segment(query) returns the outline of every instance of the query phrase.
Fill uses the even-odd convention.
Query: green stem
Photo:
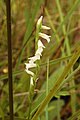
[[[33,101],[34,89],[31,87],[34,87],[30,85],[29,98],[29,107],[28,120],[32,119],[31,118],[30,113],[31,113],[32,101]]]
[[[31,107],[32,106],[30,101],[29,106],[29,111],[28,116],[28,120],[30,120],[30,119]]]
[[[31,120],[31,107],[32,107],[33,97],[34,96],[35,83],[33,85],[30,83],[30,90],[29,90],[29,113],[28,113],[28,120]],[[35,81],[34,81],[35,82]]]
[[[49,70],[49,58],[47,61],[47,76],[46,89],[46,97],[48,94],[48,82]],[[46,113],[45,111],[46,116],[46,120],[50,119],[48,117],[48,103],[46,107]]]

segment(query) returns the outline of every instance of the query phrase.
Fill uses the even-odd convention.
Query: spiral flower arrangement
[[[43,25],[42,26],[42,22],[43,16],[42,16],[38,19],[36,29],[36,35],[37,39],[38,39],[37,41],[37,49],[34,56],[29,58],[28,57],[29,61],[28,63],[25,63],[26,67],[25,71],[28,72],[26,73],[30,75],[30,84],[33,85],[34,85],[33,79],[34,81],[34,74],[35,76],[34,72],[33,72],[29,69],[31,68],[37,67],[36,61],[39,60],[40,60],[40,58],[42,55],[43,50],[45,47],[40,39],[39,40],[38,38],[41,37],[46,40],[47,40],[48,44],[50,41],[50,37],[52,37],[47,35],[47,34],[39,32],[41,31],[41,29],[49,30],[51,28]]]

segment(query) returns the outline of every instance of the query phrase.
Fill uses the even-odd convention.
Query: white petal
[[[34,76],[34,73],[31,71],[27,69],[25,69],[26,72],[31,75]]]
[[[38,48],[41,47],[45,48],[45,47],[41,41],[39,39],[38,42]]]
[[[41,28],[44,29],[49,30],[51,28],[43,25],[42,26]]]
[[[34,56],[27,59],[30,59],[29,63],[32,62],[33,64],[36,60],[36,57]]]
[[[42,53],[43,52],[43,48],[41,47],[39,48],[38,48],[35,55],[39,55],[42,56],[41,52]]]
[[[26,67],[26,69],[32,68],[37,66],[36,65],[35,63],[30,64],[32,63],[25,63]]]
[[[39,54],[35,54],[37,60],[40,60],[40,55]]]
[[[49,36],[43,33],[39,33],[39,36],[47,40],[48,44],[50,41],[50,37],[52,36]]]
[[[34,64],[34,62],[31,58],[31,60],[29,60],[29,64]]]
[[[27,59],[30,59],[29,63],[32,63],[32,65],[35,61],[40,59],[40,55],[36,55],[33,57]]]
[[[31,77],[30,82],[31,85],[34,86],[33,79],[33,77]]]
[[[42,21],[43,17],[42,15],[38,20],[37,23],[37,25],[40,25]]]

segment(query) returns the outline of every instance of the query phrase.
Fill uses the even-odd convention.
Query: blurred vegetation
[[[47,59],[49,59],[49,84],[48,89],[50,90],[55,84],[57,80],[63,72],[65,67],[72,56],[74,52],[75,54],[76,49],[80,44],[80,0],[23,0],[11,0],[11,5],[12,31],[12,51],[13,73],[13,90],[14,104],[13,102],[14,108],[14,113],[15,119],[19,120],[23,119],[23,120],[27,119],[28,112],[29,106],[28,93],[29,95],[29,77],[25,71],[25,67],[24,63],[28,61],[28,57],[33,56],[35,52],[35,41],[36,23],[39,17],[42,15],[44,16],[43,23],[44,24],[50,27],[51,27],[51,29],[49,33],[47,33],[51,35],[51,41],[48,45],[44,42],[46,46],[46,47],[41,58],[40,65],[40,70],[38,75],[38,79],[34,93],[34,99],[32,105],[31,115],[33,115],[41,103],[44,99],[46,95],[45,90],[46,92],[46,83],[47,69],[46,67],[47,63]],[[80,65],[80,59],[79,57],[77,61],[75,64],[71,69],[67,76],[67,78],[63,80],[65,81],[66,80],[58,93],[51,100],[48,106],[49,120],[67,120],[69,117],[69,120],[73,120],[80,119]],[[0,117],[3,118],[9,115],[9,103],[8,78],[8,54],[7,39],[6,18],[6,9],[5,0],[0,0]],[[44,110],[39,119],[41,120],[45,120],[45,110]],[[8,119],[7,117],[5,120]]]

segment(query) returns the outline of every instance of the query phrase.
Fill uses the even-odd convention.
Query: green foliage
[[[67,1],[61,0],[63,1],[57,0],[53,1],[53,0],[48,1],[44,0],[23,0],[25,1],[19,0],[21,1],[12,0],[11,5],[12,9],[11,14],[12,12],[12,48],[13,56],[12,60],[13,64],[13,81],[14,113],[14,120],[27,120],[29,107],[29,97],[28,99],[29,92],[29,88],[30,84],[29,77],[25,71],[25,68],[24,63],[28,61],[28,57],[33,56],[34,56],[35,50],[35,44],[34,42],[36,34],[36,22],[41,15],[44,15],[43,22],[46,25],[51,27],[51,29],[49,33],[51,36],[51,40],[50,42],[47,46],[45,41],[44,44],[46,47],[41,58],[41,59],[38,77],[39,78],[37,82],[36,83],[36,87],[34,91],[34,95],[32,103],[31,112],[31,114],[32,120],[36,120],[38,118],[41,120],[45,120],[46,118],[46,114],[44,113],[47,113],[49,120],[51,120],[56,119],[54,120],[60,119],[64,116],[66,117],[65,113],[66,105],[68,108],[71,115],[72,113],[72,116],[65,118],[69,120],[80,119],[80,97],[79,93],[80,85],[80,80],[79,82],[80,77],[79,72],[80,74],[80,57],[80,24],[79,20],[80,16],[80,0],[71,0]],[[1,0],[0,1],[0,120],[9,120],[9,115],[8,117],[9,109],[9,105],[8,78],[8,72],[7,67],[8,69],[7,52],[7,42],[6,19],[6,10],[5,1]],[[61,99],[62,96],[66,96],[65,97],[69,96],[71,98],[68,102],[68,107],[66,102],[64,99]],[[46,67],[48,63],[47,64],[47,59],[49,59],[49,65],[48,71]],[[46,82],[48,79],[48,86],[46,86]],[[31,70],[36,71],[35,67]],[[49,31],[45,31],[46,33]],[[55,99],[57,100],[52,100]],[[47,107],[45,106],[48,105]]]

